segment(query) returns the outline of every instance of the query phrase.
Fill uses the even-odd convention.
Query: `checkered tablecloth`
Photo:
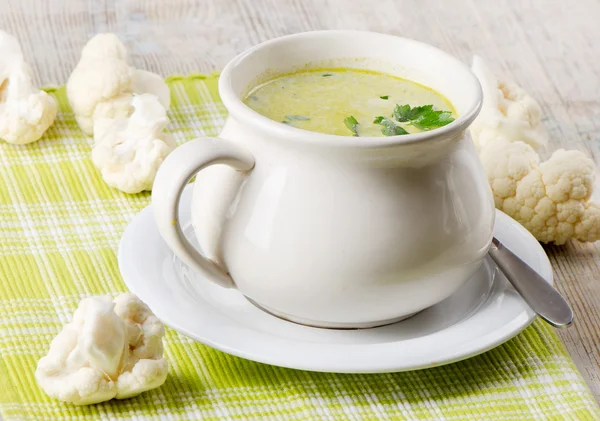
[[[412,372],[368,375],[314,373],[274,367],[237,358],[209,348],[167,328],[164,351],[170,363],[169,377],[162,387],[128,400],[111,402],[85,407],[72,406],[49,399],[36,384],[33,373],[38,359],[46,353],[50,341],[70,318],[79,301],[84,297],[96,294],[117,294],[126,290],[117,266],[116,251],[122,232],[134,215],[149,203],[149,194],[126,195],[105,185],[90,159],[91,141],[78,128],[66,100],[64,89],[49,89],[60,101],[61,111],[56,122],[41,141],[23,147],[0,143],[0,411],[5,420],[410,420],[600,420],[600,411],[585,383],[551,328],[538,322],[509,342],[480,356],[447,366]],[[172,93],[170,130],[180,144],[196,136],[216,136],[227,114],[217,94],[217,75],[168,78]]]

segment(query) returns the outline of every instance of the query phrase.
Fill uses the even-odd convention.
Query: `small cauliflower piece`
[[[600,205],[590,201],[593,190],[595,175],[594,162],[579,151],[558,150],[546,161],[540,164],[536,152],[528,145],[523,142],[512,142],[502,139],[497,139],[483,146],[480,156],[493,191],[496,207],[515,219],[531,232],[540,241],[546,243],[553,242],[558,245],[563,244],[571,237],[580,241],[596,241],[600,239]]]
[[[132,94],[150,93],[158,97],[163,106],[168,110],[170,102],[170,94],[168,86],[160,76],[143,70],[136,69],[127,63],[127,51],[116,35],[109,33],[95,35],[83,48],[80,60],[70,77],[66,86],[68,99],[81,129],[88,135],[92,135],[94,118],[111,117],[127,117],[132,111],[131,102]],[[126,98],[130,99],[128,104]]]
[[[72,322],[66,325],[56,338],[52,341],[48,354],[39,361],[35,374],[38,382],[48,395],[59,400],[80,405],[86,405],[109,400],[116,396],[116,379],[121,369],[127,349],[127,329],[124,323],[113,311],[114,305],[108,297],[88,298],[82,300],[74,314]]]
[[[87,405],[106,401],[113,398],[122,399],[134,396],[163,384],[168,373],[168,362],[163,358],[162,338],[164,334],[164,327],[145,304],[132,294],[122,294],[113,301],[108,297],[93,297],[82,300],[74,314],[72,322],[67,324],[52,342],[48,354],[39,360],[35,375],[38,383],[48,395],[59,400],[79,405]]]
[[[524,90],[516,84],[497,79],[479,56],[474,56],[472,70],[478,78],[482,86],[484,98],[481,112],[471,126],[471,133],[476,146],[480,150],[489,142],[499,138],[510,142],[519,141],[526,143],[534,148],[547,145],[547,134],[541,122],[542,113],[540,105]]]
[[[95,142],[92,152],[92,160],[94,164],[101,172],[103,178],[108,185],[130,194],[152,189],[152,185],[159,167],[163,160],[175,147],[174,138],[162,132],[169,122],[165,109],[154,95],[148,94],[134,96],[132,103],[134,111],[130,117],[102,118],[95,120],[94,129],[94,138]]]
[[[43,134],[53,123],[58,111],[58,105],[55,99],[45,92],[34,88],[32,82],[32,73],[29,66],[25,61],[18,40],[0,29],[0,50],[1,54],[0,63],[0,138],[11,144],[26,144],[39,140]]]

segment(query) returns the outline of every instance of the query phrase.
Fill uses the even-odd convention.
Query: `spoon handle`
[[[548,282],[516,255],[504,246],[501,242],[494,238],[490,247],[489,254],[501,271],[533,311],[543,319],[554,327],[561,328],[567,327],[573,323],[573,313],[569,305],[562,295]]]

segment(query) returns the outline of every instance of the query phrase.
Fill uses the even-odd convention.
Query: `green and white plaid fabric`
[[[128,400],[110,402],[87,407],[75,407],[49,399],[37,385],[33,375],[38,359],[46,353],[49,343],[69,319],[81,298],[96,294],[117,294],[126,290],[117,266],[116,251],[122,232],[134,215],[149,203],[149,194],[126,195],[105,185],[90,159],[91,140],[86,138],[78,128],[62,88],[50,91],[59,99],[61,111],[55,124],[41,141],[27,146],[0,145],[0,411],[5,420],[394,420],[600,420],[600,411],[582,378],[552,330],[539,321],[514,339],[490,352],[459,363],[415,372],[369,375],[350,375],[315,373],[278,368],[233,357],[209,348],[167,328],[164,353],[171,363],[169,377],[162,387]],[[171,131],[180,143],[198,136],[216,136],[227,114],[217,94],[217,75],[176,77],[168,79],[172,92]]]

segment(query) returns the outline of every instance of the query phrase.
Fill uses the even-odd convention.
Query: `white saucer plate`
[[[534,320],[535,315],[499,272],[493,262],[487,259],[477,272],[454,295],[406,320],[388,326],[359,330],[337,330],[308,327],[282,320],[255,307],[239,291],[218,287],[183,264],[163,242],[153,220],[152,210],[150,205],[134,217],[124,233],[118,253],[120,271],[128,288],[145,302],[165,324],[190,337],[218,350],[247,359],[283,367],[324,372],[367,373],[405,371],[431,367],[462,360],[489,350],[515,336]],[[497,211],[494,235],[551,283],[552,273],[550,263],[542,248],[532,235],[510,217]],[[188,186],[183,195],[180,207],[180,220],[185,233],[194,241],[190,220],[191,190]]]

